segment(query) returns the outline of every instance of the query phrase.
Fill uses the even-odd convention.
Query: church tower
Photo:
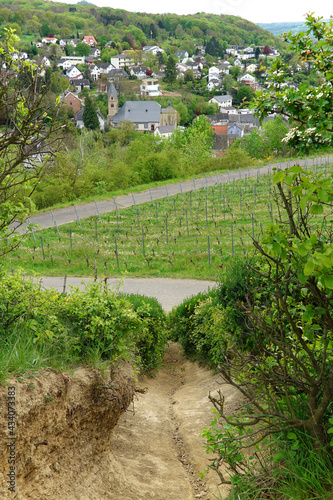
[[[109,126],[111,121],[118,111],[118,102],[117,91],[113,83],[111,81],[108,91],[108,111],[107,122]]]

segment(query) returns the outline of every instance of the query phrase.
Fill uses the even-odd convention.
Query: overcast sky
[[[108,7],[122,9],[135,12],[160,13],[170,12],[184,15],[200,12],[235,15],[256,23],[296,21],[303,21],[306,13],[313,12],[318,16],[322,16],[327,20],[333,13],[333,5],[332,0],[271,0],[270,2],[266,0],[208,0],[204,1],[200,0],[166,0],[162,1],[150,0],[89,0],[93,3],[98,6]],[[76,0],[64,0],[68,3],[76,3]]]

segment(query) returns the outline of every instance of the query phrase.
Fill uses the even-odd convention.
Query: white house
[[[253,86],[257,85],[256,84],[256,78],[248,73],[245,73],[245,74],[238,78],[238,81],[246,85]]]
[[[123,53],[124,54],[120,54],[113,56],[111,56],[110,61],[114,68],[116,69],[120,69],[130,65],[132,60],[131,56],[128,55]]]
[[[153,55],[157,55],[158,52],[160,52],[164,53],[164,50],[159,47],[160,46],[155,45],[153,46],[144,46],[142,50],[143,50],[144,53],[149,53],[149,52],[153,54]]]
[[[47,44],[54,44],[56,43],[58,39],[54,37],[46,37],[42,39],[42,43]]]
[[[227,95],[214,96],[213,98],[209,100],[210,103],[217,104],[222,112],[223,110],[223,108],[230,107],[232,106],[232,96],[227,94]]]
[[[100,68],[98,66],[94,65],[90,65],[89,67],[91,75],[94,81],[98,80],[99,76],[101,73]]]
[[[71,79],[83,78],[82,74],[81,73],[75,66],[71,66],[66,72],[66,76]]]
[[[147,96],[151,97],[158,96],[162,95],[162,91],[159,89],[159,85],[158,80],[151,78],[147,78],[142,80],[142,84],[140,86],[140,92],[142,96]]]

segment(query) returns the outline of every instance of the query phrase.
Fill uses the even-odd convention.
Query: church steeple
[[[107,121],[108,125],[110,124],[111,120],[116,114],[118,111],[118,100],[117,91],[113,83],[111,81],[108,91],[108,114]]]

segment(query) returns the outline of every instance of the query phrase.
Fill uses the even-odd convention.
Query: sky
[[[216,14],[226,14],[238,16],[255,23],[263,23],[304,21],[306,12],[314,12],[316,16],[321,16],[327,20],[333,13],[333,5],[332,0],[271,0],[270,2],[266,0],[208,0],[204,1],[200,0],[166,0],[162,1],[150,0],[87,0],[98,6],[116,8],[134,12],[161,13],[165,13],[169,12],[183,15],[204,12]],[[64,0],[68,3],[76,3],[76,0]]]

